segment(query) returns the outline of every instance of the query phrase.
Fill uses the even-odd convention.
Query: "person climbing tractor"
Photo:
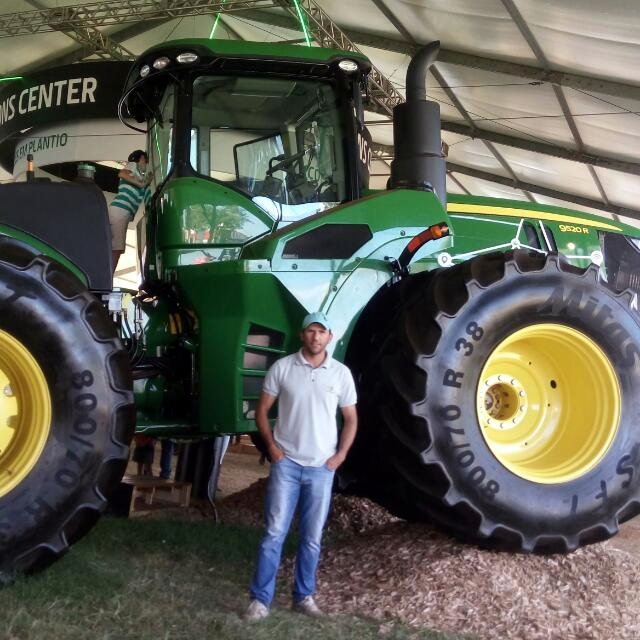
[[[119,171],[118,193],[109,207],[109,219],[111,227],[112,241],[112,252],[113,272],[115,272],[118,262],[125,249],[127,228],[129,223],[134,217],[140,205],[149,206],[151,195],[149,187],[150,177],[147,172],[148,154],[142,150],[135,150],[128,157],[128,166]]]

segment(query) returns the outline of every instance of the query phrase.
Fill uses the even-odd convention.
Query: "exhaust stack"
[[[408,68],[406,78],[406,102],[395,106],[393,114],[394,146],[394,159],[391,164],[390,188],[406,188],[433,191],[446,208],[446,164],[442,149],[440,122],[440,109],[438,103],[426,100],[426,75],[429,68],[435,61],[441,42],[436,41],[422,47],[413,57]]]

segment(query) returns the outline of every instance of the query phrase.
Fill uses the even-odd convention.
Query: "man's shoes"
[[[320,618],[325,617],[325,613],[318,607],[313,597],[312,596],[308,596],[299,602],[293,604],[293,609],[296,611],[305,615],[316,618]]]
[[[250,603],[244,615],[244,619],[248,621],[256,621],[267,617],[270,612],[268,608],[261,602],[255,599],[250,602]]]

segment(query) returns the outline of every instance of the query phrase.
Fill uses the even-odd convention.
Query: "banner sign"
[[[146,142],[144,134],[134,132],[127,128],[118,119],[108,118],[63,123],[42,127],[34,127],[16,141],[13,162],[13,178],[23,175],[27,168],[27,154],[33,154],[36,168],[46,169],[47,166],[68,163],[87,162],[124,161],[132,150],[145,147]]]
[[[59,134],[54,134],[42,135],[32,138],[20,141],[16,146],[14,154],[14,165],[19,161],[25,159],[28,154],[35,154],[40,151],[52,149],[56,150],[66,146],[68,143],[69,138],[68,134],[63,132]]]
[[[16,115],[23,115],[39,110],[79,104],[96,103],[96,97],[97,81],[95,77],[77,77],[71,79],[41,84],[24,89],[9,96],[0,105],[0,126],[13,120]]]
[[[13,163],[16,137],[25,130],[47,124],[60,123],[84,119],[117,118],[117,106],[131,63],[116,61],[102,61],[75,64],[33,73],[19,80],[0,84],[0,164],[9,172]],[[61,140],[51,139],[40,144],[61,145]]]

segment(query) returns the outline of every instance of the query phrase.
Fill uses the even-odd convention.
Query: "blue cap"
[[[307,315],[304,319],[302,325],[302,330],[306,329],[310,325],[316,323],[321,325],[327,330],[331,332],[332,331],[330,319],[322,312],[314,312]]]

